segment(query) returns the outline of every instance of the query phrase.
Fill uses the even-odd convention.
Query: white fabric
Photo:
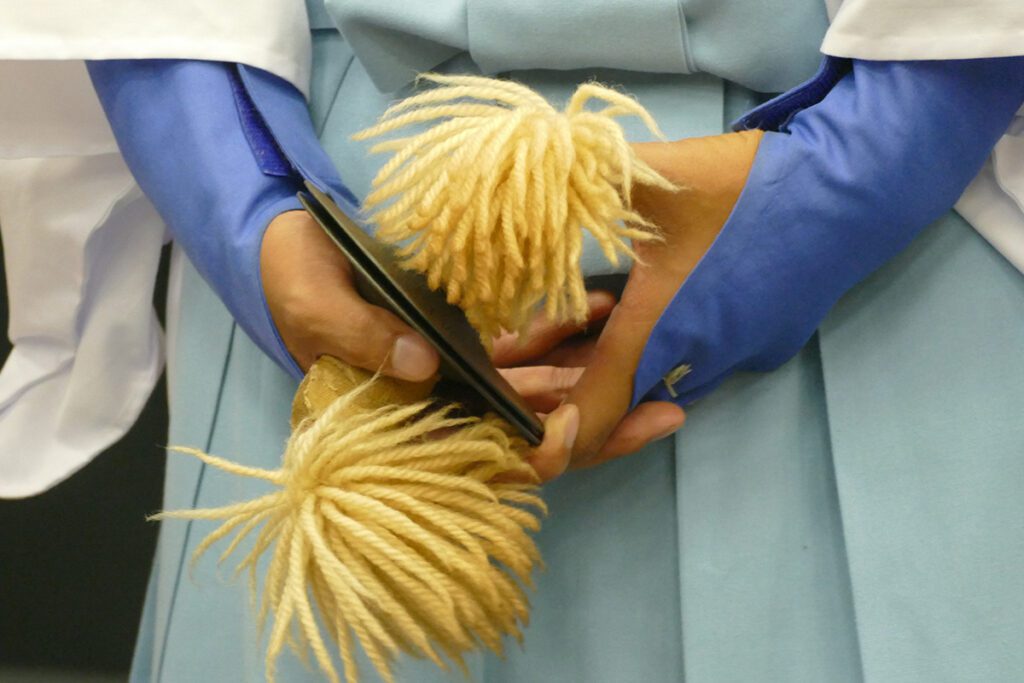
[[[6,230],[3,237],[10,308],[9,335],[15,346],[0,375],[0,497],[32,495],[76,471],[91,456],[118,440],[134,423],[162,369],[161,336],[152,305],[153,277],[159,261],[164,225],[138,189],[119,154],[0,161],[0,214],[5,225],[31,226],[31,230]]]
[[[183,58],[246,63],[277,74],[307,92],[311,59],[310,34],[304,0],[246,0],[243,12],[236,3],[199,0],[30,0],[0,0],[0,226],[3,232],[11,316],[9,334],[15,347],[0,373],[0,498],[38,494],[78,470],[132,427],[162,370],[161,334],[152,309],[152,290],[165,230],[161,221],[141,194],[123,163],[81,60],[121,58]]]
[[[829,55],[875,60],[959,59],[1024,55],[1024,3],[1020,0],[846,0],[841,3],[822,45],[822,51]],[[834,8],[835,0],[826,0],[826,4]]]
[[[92,87],[82,61],[0,61],[0,159],[7,159],[106,154],[117,152],[117,146]]]
[[[1022,109],[1008,133],[998,143],[991,158],[957,203],[956,210],[969,222],[1005,257],[1018,269],[1024,272],[1024,109]]]
[[[824,0],[832,22],[822,44],[822,52],[829,55],[869,60],[930,60],[1017,56],[1024,55],[1024,0]],[[1024,111],[1023,107],[1006,134],[999,142],[986,166],[965,191],[955,208],[1004,256],[1024,274]]]
[[[200,0],[162,0],[158,3],[127,0],[0,0],[0,141],[0,158],[109,153],[117,149],[80,60],[130,58],[183,58],[239,62],[265,69],[295,84],[304,93],[308,91],[311,63],[310,35],[304,0],[246,0],[244,12],[235,3]]]
[[[135,0],[0,0],[0,59],[21,61],[138,58],[185,58],[241,62],[268,70],[295,84],[305,92],[308,85],[311,60],[309,27],[304,0],[246,0],[243,12],[237,3],[202,0],[162,0],[158,2],[141,2]]]

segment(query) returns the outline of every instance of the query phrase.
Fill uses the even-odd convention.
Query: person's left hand
[[[838,298],[907,246],[921,230],[950,210],[1010,124],[1024,97],[1024,58],[936,62],[828,61],[817,81],[762,106],[741,123],[770,129],[635,146],[640,157],[681,189],[677,192],[635,186],[632,197],[635,210],[661,229],[664,240],[641,245],[621,301],[610,316],[587,368],[566,400],[579,406],[581,418],[573,465],[595,465],[615,455],[607,446],[614,426],[636,400],[670,400],[686,404],[706,395],[735,371],[767,372],[781,366],[804,346]]]
[[[580,414],[577,405],[563,403],[594,356],[597,336],[616,304],[615,298],[607,292],[593,291],[588,294],[589,314],[584,324],[555,324],[539,313],[525,335],[506,334],[493,340],[492,360],[509,382],[545,421],[545,436],[542,444],[534,449],[527,459],[544,482],[561,475],[568,467],[580,422]],[[673,403],[649,401],[611,425],[604,450],[611,458],[638,450],[650,442],[671,434],[681,427],[685,419],[685,412]]]
[[[675,293],[713,243],[741,193],[761,138],[760,131],[634,145],[639,157],[682,190],[675,192],[646,187],[634,187],[633,208],[659,228],[662,240],[634,245],[638,258],[631,271],[621,300],[611,313],[604,330],[592,350],[594,354],[568,399],[581,409],[581,427],[571,467],[593,466],[635,451],[621,448],[616,430],[626,425],[634,378],[649,335]],[[640,403],[629,415],[647,415],[646,403]],[[674,403],[652,402],[659,406],[672,406],[681,411]],[[666,407],[658,407],[659,413],[668,412]]]
[[[511,335],[495,340],[493,361],[539,414],[554,411],[546,416],[544,441],[529,459],[543,480],[553,479],[571,467],[591,466],[636,452],[649,443],[676,432],[685,422],[685,411],[668,401],[646,401],[629,410],[633,378],[649,333],[677,289],[715,239],[743,187],[761,136],[759,132],[635,145],[639,157],[684,191],[670,192],[653,188],[634,187],[633,206],[661,229],[662,241],[635,245],[640,260],[632,270],[620,303],[607,293],[593,292],[589,294],[590,316],[583,328],[573,324],[555,325],[539,315],[522,341]]]

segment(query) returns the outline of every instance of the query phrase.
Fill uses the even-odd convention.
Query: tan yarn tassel
[[[321,627],[338,649],[347,681],[356,682],[355,640],[386,681],[400,652],[465,669],[462,655],[482,645],[500,654],[504,635],[518,638],[529,614],[525,587],[540,557],[528,533],[540,528],[535,512],[545,512],[533,470],[521,457],[528,447],[501,418],[459,416],[454,407],[429,401],[432,383],[416,385],[368,374],[325,356],[314,365],[299,388],[292,410],[292,432],[279,470],[246,467],[193,449],[178,449],[227,472],[272,482],[279,490],[253,500],[211,509],[165,512],[157,517],[223,521],[195,550],[196,559],[220,539],[232,537],[220,560],[225,560],[247,536],[255,540],[236,568],[248,571],[255,596],[258,559],[271,556],[260,599],[260,622],[273,613],[266,663],[268,680],[274,681],[275,661],[286,643],[302,656],[310,651],[331,681],[340,681]],[[369,200],[381,239],[400,243],[409,268],[425,273],[432,288],[443,287],[486,341],[503,329],[522,330],[542,300],[548,317],[560,321],[586,319],[586,295],[579,266],[583,229],[591,231],[612,263],[632,252],[627,241],[657,239],[654,228],[630,208],[630,192],[635,183],[675,189],[635,156],[615,118],[635,114],[656,134],[655,121],[633,98],[594,84],[581,85],[562,113],[523,85],[480,77],[427,75],[438,86],[393,106],[359,139],[378,137],[422,122],[436,125],[411,136],[377,143],[372,150],[395,153],[378,174]],[[606,105],[599,112],[585,109],[592,100]]]
[[[483,645],[500,654],[504,635],[520,638],[520,628],[528,619],[528,601],[520,584],[531,586],[531,571],[540,558],[529,533],[540,528],[534,511],[544,512],[534,473],[520,455],[527,446],[498,417],[458,417],[451,406],[439,406],[427,399],[433,383],[415,384],[370,375],[328,356],[315,363],[299,388],[293,406],[291,435],[280,470],[246,467],[191,449],[179,449],[227,472],[272,482],[280,489],[254,500],[216,508],[161,513],[157,518],[223,520],[194,551],[195,560],[220,539],[233,536],[221,556],[222,562],[261,524],[254,543],[236,567],[236,573],[248,570],[255,599],[257,561],[267,551],[271,556],[260,600],[260,620],[274,613],[266,661],[268,680],[274,681],[276,659],[287,642],[303,657],[307,646],[331,681],[340,681],[312,607],[314,601],[329,639],[337,645],[347,681],[358,681],[353,634],[381,676],[391,681],[390,665],[399,653],[430,659],[445,668],[445,658],[464,669],[463,654]]]
[[[373,180],[373,191],[364,201],[381,240],[404,244],[405,266],[425,274],[432,289],[445,288],[449,302],[460,306],[486,341],[505,330],[523,331],[541,301],[550,320],[583,322],[587,314],[586,295],[579,265],[584,228],[594,236],[611,264],[617,264],[621,255],[635,256],[627,240],[647,241],[656,238],[654,227],[632,209],[630,198],[634,183],[677,189],[636,156],[615,117],[636,115],[657,137],[663,137],[651,115],[632,97],[590,82],[579,87],[561,113],[537,93],[518,83],[483,77],[428,74],[421,78],[439,85],[389,107],[376,125],[355,135],[356,140],[376,138],[426,123],[436,125],[411,135],[378,141],[370,151],[394,153]],[[585,108],[593,101],[606,105],[596,112]]]

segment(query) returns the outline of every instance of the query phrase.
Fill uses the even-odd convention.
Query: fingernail
[[[593,308],[602,304],[613,305],[617,302],[615,295],[608,291],[600,290],[589,290],[587,293],[588,304]]]
[[[577,437],[580,425],[580,418],[578,406],[571,404],[566,404],[562,409],[563,413],[562,422],[564,446],[567,450],[571,450]]]
[[[434,372],[437,364],[437,353],[418,337],[411,335],[403,335],[396,340],[391,355],[390,364],[395,376],[402,379],[417,381],[428,379]]]
[[[675,423],[670,427],[666,429],[653,439],[656,441],[663,439],[668,437],[676,433],[683,425],[685,421],[680,421]]]

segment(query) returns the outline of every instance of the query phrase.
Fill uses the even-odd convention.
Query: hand
[[[623,448],[623,430],[636,430],[640,420],[662,419],[669,433],[682,424],[682,409],[669,402],[642,403],[626,417],[632,395],[633,379],[650,332],[675,293],[717,237],[744,185],[761,137],[759,130],[665,143],[647,143],[634,145],[639,157],[683,190],[672,192],[646,187],[635,188],[633,200],[636,210],[660,228],[664,241],[635,245],[639,259],[630,274],[622,299],[612,312],[584,372],[567,398],[579,408],[581,420],[572,458],[573,467],[596,465],[639,448]]]
[[[610,317],[591,362],[567,400],[580,406],[582,419],[574,455],[576,462],[593,464],[609,457],[603,450],[610,427],[638,398],[672,398],[681,402],[696,400],[736,371],[769,371],[798,353],[839,297],[907,246],[920,231],[951,208],[990,153],[1019,108],[1024,87],[1024,59],[907,62],[847,61],[830,59],[813,82],[766,104],[744,119],[744,126],[778,127],[779,131],[742,133],[638,147],[638,152],[655,168],[685,189],[673,194],[639,187],[634,197],[636,210],[663,229],[665,242],[638,248],[642,262],[634,267],[621,302]],[[684,360],[690,371],[670,385],[659,381]]]
[[[580,409],[574,404],[563,403],[594,356],[597,337],[616,302],[613,296],[605,292],[595,291],[588,294],[589,314],[583,325],[551,323],[544,315],[538,315],[524,337],[508,333],[494,340],[492,360],[509,382],[545,420],[544,442],[527,457],[543,481],[549,481],[567,470],[580,423]],[[634,452],[651,442],[676,431],[686,418],[682,409],[669,402],[650,402],[642,405],[612,426],[603,451],[613,457]]]
[[[329,354],[357,367],[412,381],[425,380],[438,371],[439,356],[432,346],[392,313],[364,301],[356,291],[351,266],[314,220],[302,211],[289,211],[273,219],[264,236],[261,251],[261,270],[268,306],[283,342],[304,372],[320,355]],[[553,325],[539,317],[524,339],[508,334],[495,340],[493,358],[512,384],[546,420],[545,440],[529,459],[544,481],[555,477],[566,469],[579,421],[579,411],[573,405],[558,407],[577,380],[594,348],[594,337],[583,336],[585,325]],[[649,404],[628,419],[609,439],[611,448],[635,450],[682,422],[682,411],[670,404],[669,420]],[[598,330],[616,302],[608,293],[593,293],[590,297],[589,331]]]
[[[263,237],[260,255],[262,281],[269,309],[284,344],[304,373],[320,355],[329,354],[351,365],[405,380],[422,381],[438,372],[439,357],[435,349],[411,328],[389,311],[367,303],[356,291],[351,265],[317,223],[305,211],[289,211],[279,215],[270,223]]]

